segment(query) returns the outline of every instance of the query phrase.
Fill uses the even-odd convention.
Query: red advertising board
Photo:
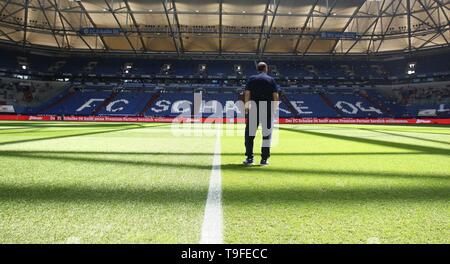
[[[39,116],[17,115],[0,115],[0,120],[23,121],[66,121],[89,122],[129,122],[152,123],[171,123],[169,122],[198,123],[202,122],[205,123],[244,123],[245,119],[241,118],[225,119],[217,118],[200,118],[148,117],[132,117],[110,116],[67,116],[63,117],[57,116]],[[280,118],[277,123],[284,124],[395,124],[399,125],[404,124],[435,124],[450,125],[450,119],[437,119],[427,118],[415,119],[393,118]]]

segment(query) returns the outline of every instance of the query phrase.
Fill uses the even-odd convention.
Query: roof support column
[[[24,0],[24,9],[25,7],[24,14],[24,21],[23,38],[23,46],[27,45],[26,44],[27,38],[28,18],[29,10],[29,0]]]

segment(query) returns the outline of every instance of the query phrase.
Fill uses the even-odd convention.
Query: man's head
[[[268,65],[264,62],[260,62],[257,64],[257,68],[258,72],[261,72],[268,73]]]

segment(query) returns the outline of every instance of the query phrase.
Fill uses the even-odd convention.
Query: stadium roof
[[[13,43],[23,46],[52,47],[67,50],[111,51],[141,53],[194,54],[198,53],[271,55],[360,54],[375,54],[394,51],[410,51],[449,46],[450,34],[449,28],[450,1],[445,0],[294,0],[81,0],[0,0],[0,38],[2,42]]]

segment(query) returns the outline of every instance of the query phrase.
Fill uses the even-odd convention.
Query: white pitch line
[[[202,226],[200,244],[223,244],[223,218],[222,205],[221,198],[222,200],[221,171],[221,135],[220,130],[218,130],[215,145],[214,155],[213,160],[208,193],[205,209],[204,218]]]

